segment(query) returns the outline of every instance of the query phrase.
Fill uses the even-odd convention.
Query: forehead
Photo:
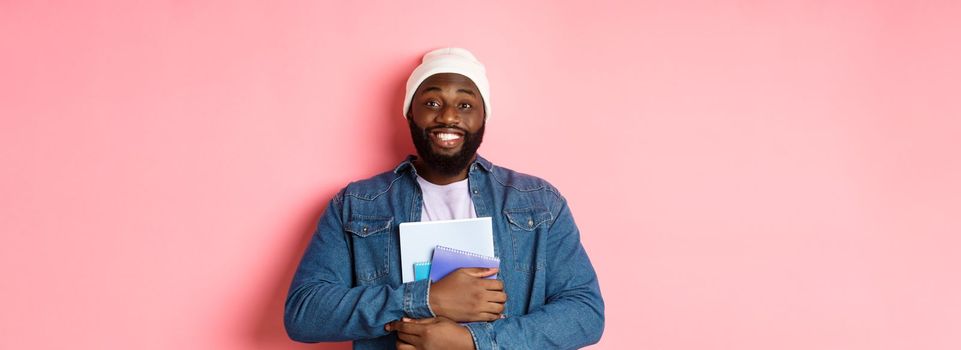
[[[417,90],[417,94],[424,93],[427,89],[438,88],[443,91],[448,90],[467,90],[476,93],[478,90],[474,82],[469,78],[463,75],[454,73],[441,73],[432,75],[423,81]]]

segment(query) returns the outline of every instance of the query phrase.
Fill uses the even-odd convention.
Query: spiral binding
[[[486,260],[494,262],[500,262],[500,259],[496,257],[491,257],[484,255],[466,251],[456,249],[444,246],[436,246],[435,249],[440,249],[455,253],[461,254]]]

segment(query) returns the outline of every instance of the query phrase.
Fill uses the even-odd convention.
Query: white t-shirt
[[[419,176],[416,177],[422,191],[423,199],[423,204],[421,217],[421,221],[432,221],[457,219],[476,218],[475,209],[469,192],[468,179],[463,180],[446,185],[437,185],[430,182]]]

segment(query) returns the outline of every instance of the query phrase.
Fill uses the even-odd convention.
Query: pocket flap
[[[546,208],[534,207],[528,207],[530,208],[506,209],[504,212],[508,220],[513,226],[526,231],[532,231],[540,225],[553,219],[552,215]]]
[[[385,217],[365,216],[355,215],[350,218],[345,227],[346,231],[350,232],[361,237],[366,237],[373,234],[384,231],[389,229],[393,218]]]

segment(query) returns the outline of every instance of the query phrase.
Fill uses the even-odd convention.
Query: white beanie
[[[477,87],[483,100],[485,109],[485,120],[490,118],[491,113],[488,81],[485,67],[477,60],[475,56],[466,49],[449,47],[431,51],[424,55],[421,63],[411,74],[406,85],[406,92],[402,114],[406,120],[413,96],[420,84],[430,76],[441,73],[454,73],[463,75],[472,80]]]

